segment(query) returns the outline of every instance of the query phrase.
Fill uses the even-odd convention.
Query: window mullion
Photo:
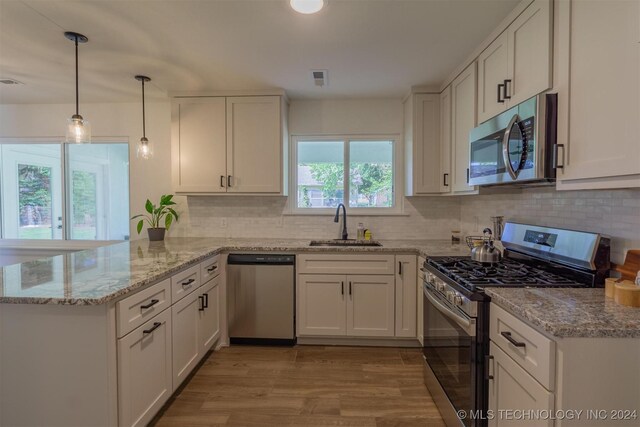
[[[346,207],[350,206],[349,196],[350,197],[349,179],[350,171],[350,151],[349,153],[350,140],[345,139],[343,142],[344,144],[344,166],[343,170],[344,174],[343,181],[343,200]]]

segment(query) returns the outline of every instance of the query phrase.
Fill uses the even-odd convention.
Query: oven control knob
[[[436,289],[441,292],[444,292],[446,288],[446,284],[445,286],[444,282],[436,282]]]
[[[453,303],[458,306],[462,306],[463,304],[463,297],[460,295],[455,295],[453,298]]]

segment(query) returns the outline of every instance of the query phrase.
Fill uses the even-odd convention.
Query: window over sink
[[[309,137],[297,136],[292,139],[293,166],[292,175],[293,188],[291,193],[295,198],[292,202],[292,212],[297,213],[317,213],[334,210],[341,202],[351,211],[373,213],[393,213],[398,211],[396,188],[396,160],[397,138],[388,136],[378,137]]]

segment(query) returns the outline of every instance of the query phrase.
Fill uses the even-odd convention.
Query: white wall
[[[161,195],[171,191],[170,161],[170,103],[166,102],[150,102],[146,104],[147,136],[155,145],[155,157],[148,161],[136,159],[136,145],[142,135],[142,116],[141,103],[80,104],[83,117],[92,123],[92,137],[121,137],[130,142],[130,215],[144,211],[144,202],[147,198],[157,201]],[[71,104],[31,104],[9,105],[0,105],[0,137],[17,137],[21,138],[36,137],[59,137],[62,141],[66,128],[66,121],[74,112],[75,106]],[[131,226],[131,238],[137,238],[135,228]]]

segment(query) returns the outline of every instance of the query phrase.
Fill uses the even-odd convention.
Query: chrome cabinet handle
[[[522,347],[522,348],[526,347],[526,343],[515,340],[512,336],[511,332],[504,331],[500,333],[504,338],[508,340],[511,344],[517,347]]]
[[[507,99],[511,99],[509,84],[511,83],[511,79],[505,79],[504,82],[504,94],[503,98],[506,100]]]
[[[220,186],[221,188],[225,188],[225,179],[224,175],[221,175],[220,178]]]
[[[191,285],[194,281],[195,283],[195,279],[192,278],[190,279],[186,282],[182,282],[181,284],[182,286],[186,286]]]
[[[140,308],[142,309],[146,309],[150,308],[156,304],[160,302],[159,301],[158,299],[152,299],[149,303],[145,305],[141,305]]]
[[[505,102],[503,98],[501,98],[502,93],[504,89],[505,84],[498,84],[497,87],[497,102],[499,103],[503,103]]]
[[[156,330],[158,328],[163,324],[159,322],[154,322],[153,325],[154,326],[149,329],[145,330],[143,330],[143,334],[149,334]]]

